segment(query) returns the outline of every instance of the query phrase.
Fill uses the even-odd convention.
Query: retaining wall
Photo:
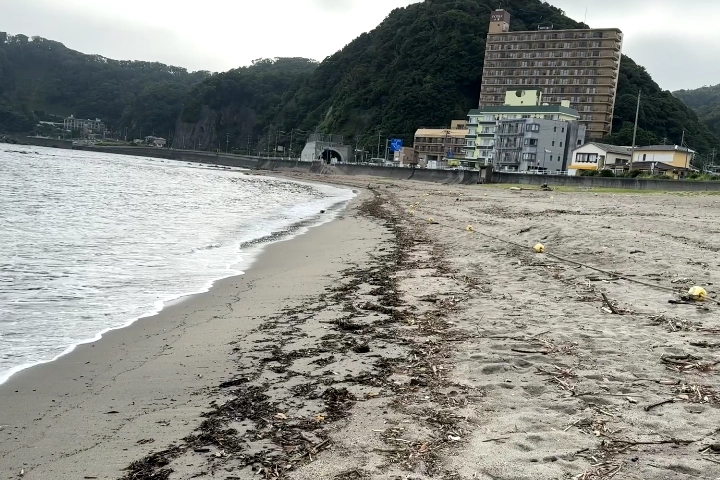
[[[324,174],[373,176],[403,180],[409,179],[430,182],[452,184],[504,183],[508,184],[564,186],[586,188],[610,188],[644,190],[677,191],[720,191],[720,182],[709,182],[596,177],[565,176],[520,174],[494,171],[490,168],[479,171],[414,169],[407,168],[349,164],[327,165],[320,162],[305,162],[257,157],[220,154],[182,150],[172,150],[147,147],[74,147],[82,150],[170,159],[175,160],[263,170],[296,171]]]
[[[6,136],[15,140],[20,144],[26,145],[39,146],[52,148],[69,149],[73,149],[72,141],[66,140],[37,137],[9,136],[10,135]]]
[[[494,171],[492,177],[492,183],[518,184],[525,185],[538,185],[546,184],[550,186],[565,186],[583,188],[610,188],[640,190],[683,191],[720,191],[720,182],[706,181],[635,179],[631,178],[564,176],[523,174],[500,172]]]

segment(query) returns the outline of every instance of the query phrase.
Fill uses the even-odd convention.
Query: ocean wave
[[[159,312],[168,303],[188,295],[205,292],[218,280],[240,274],[263,245],[303,233],[306,229],[329,220],[354,194],[348,190],[243,174],[223,169],[187,167],[181,163],[72,151],[53,159],[47,149],[39,149],[39,154],[23,155],[0,152],[7,174],[0,178],[0,204],[8,207],[0,210],[0,266],[0,304],[4,305],[0,328],[0,383],[29,366],[49,362],[72,351],[79,344],[96,341],[105,333]]]

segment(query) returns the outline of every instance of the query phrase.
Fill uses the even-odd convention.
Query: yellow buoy
[[[694,286],[689,289],[688,294],[691,297],[696,300],[706,300],[707,298],[707,293],[705,289],[701,287],[697,286]]]
[[[542,244],[539,243],[534,246],[534,251],[537,253],[545,253],[545,246]]]
[[[474,229],[472,225],[468,225],[467,227],[467,231],[472,232],[474,232]]]

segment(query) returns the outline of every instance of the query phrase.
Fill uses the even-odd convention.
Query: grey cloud
[[[695,88],[705,85],[714,85],[720,83],[720,63],[713,60],[720,58],[720,43],[706,44],[701,48],[694,42],[677,33],[673,35],[665,33],[652,36],[645,36],[634,41],[632,59],[647,68],[653,77],[660,85],[664,89],[673,91],[688,88]]]
[[[349,11],[356,7],[358,4],[357,0],[312,0],[312,4],[316,5],[318,7],[323,10],[334,12],[342,12]]]
[[[11,20],[6,24],[0,24],[0,30],[13,34],[21,33],[30,36],[39,36],[61,42],[69,48],[88,54],[99,54],[112,59],[155,61],[182,67],[192,70],[211,70],[220,68],[213,65],[222,65],[222,59],[214,56],[211,52],[200,52],[195,49],[191,36],[184,36],[160,25],[150,28],[107,17],[88,16],[72,11],[65,11],[41,5],[24,4],[10,0],[0,0],[0,8],[3,12],[3,17]]]

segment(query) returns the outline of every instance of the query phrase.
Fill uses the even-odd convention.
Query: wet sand
[[[702,285],[718,298],[720,197],[711,195],[517,191],[489,186],[457,186],[368,178],[297,175],[293,178],[349,185],[367,192],[342,218],[290,241],[271,245],[247,275],[222,282],[212,291],[163,312],[165,320],[138,323],[50,365],[28,371],[0,389],[0,474],[13,479],[24,465],[27,478],[241,479],[272,478],[353,480],[358,479],[720,479],[720,426],[717,364],[720,360],[720,306],[715,302],[669,304],[691,285]],[[531,247],[542,241],[549,254],[537,255]]]
[[[302,303],[306,297],[317,295],[333,282],[333,275],[377,247],[380,232],[375,226],[353,216],[351,208],[336,220],[311,229],[303,235],[267,246],[245,274],[217,282],[208,293],[192,296],[126,328],[110,332],[99,341],[81,346],[59,360],[20,372],[0,387],[0,478],[17,478],[22,470],[29,479],[120,478],[129,464],[154,450],[160,450],[192,433],[201,421],[200,415],[218,395],[217,385],[237,376],[238,341],[279,309]]]

